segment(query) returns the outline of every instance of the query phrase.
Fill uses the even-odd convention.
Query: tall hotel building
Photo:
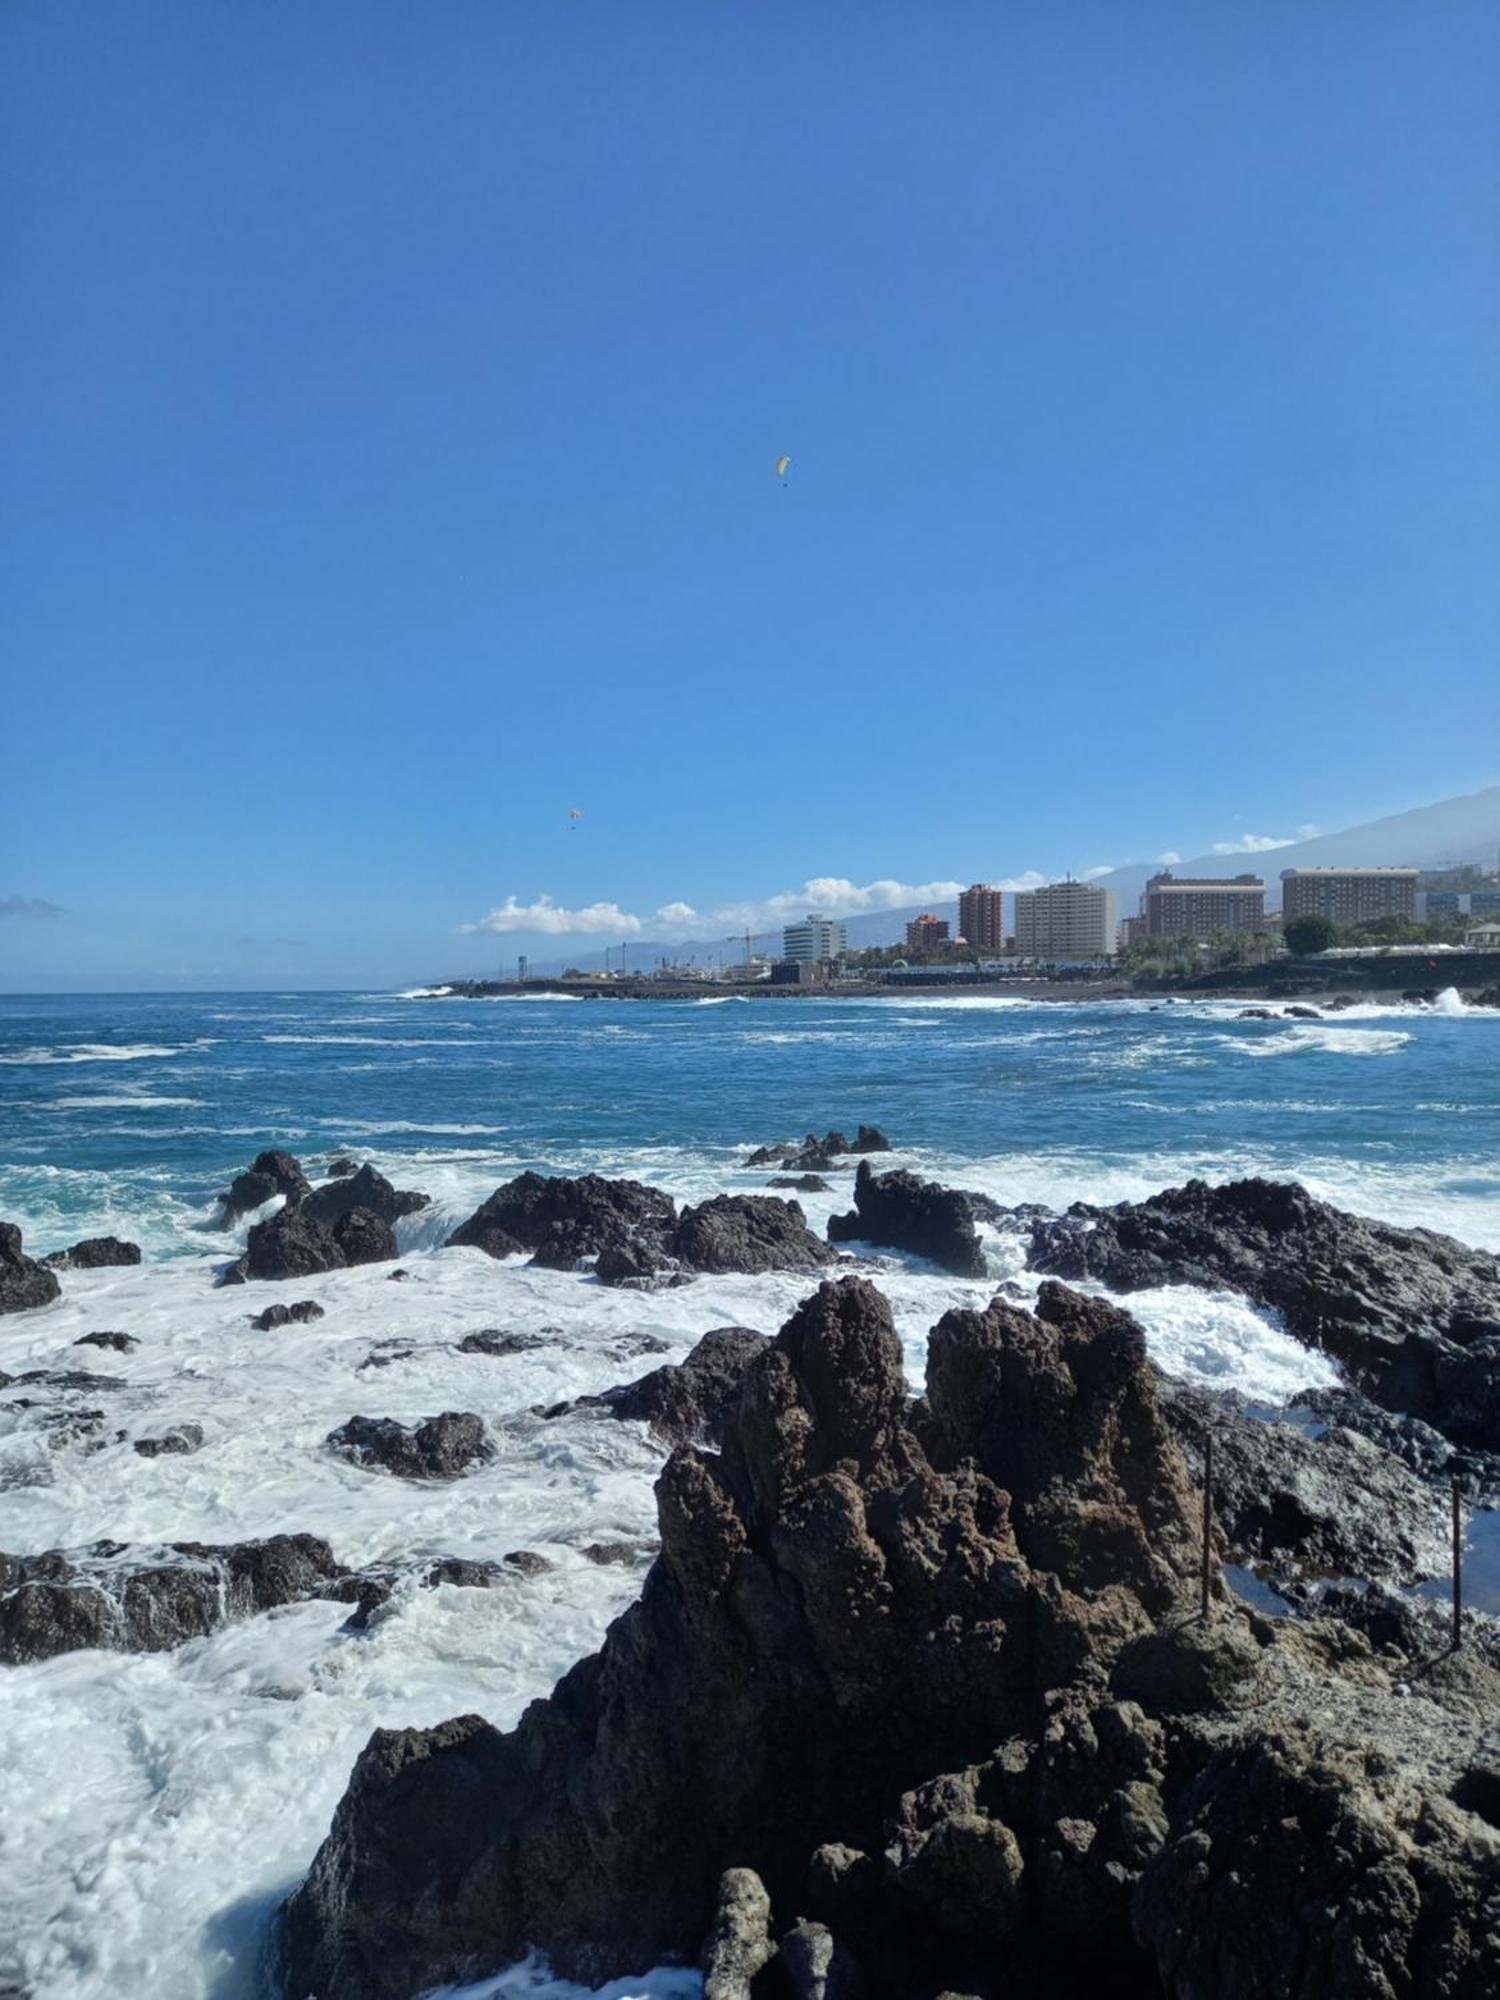
[[[1295,868],[1281,871],[1284,922],[1303,916],[1321,916],[1342,927],[1353,927],[1383,918],[1415,919],[1419,871],[1415,868],[1371,867],[1363,868]]]
[[[1176,878],[1168,871],[1150,878],[1142,902],[1149,936],[1180,936],[1203,941],[1218,933],[1261,929],[1264,917],[1264,880],[1250,873],[1228,878]]]
[[[976,884],[959,894],[959,935],[976,951],[999,953],[1004,945],[1003,892],[988,885]]]
[[[1069,880],[1016,895],[1016,949],[1019,955],[1050,963],[1091,961],[1112,956],[1117,948],[1117,899],[1115,893],[1086,883]]]

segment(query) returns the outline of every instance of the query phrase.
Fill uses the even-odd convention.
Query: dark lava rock
[[[1049,1323],[1012,1312],[950,1316],[929,1357],[928,1398],[944,1458],[931,1462],[908,1425],[901,1347],[883,1299],[861,1279],[824,1284],[750,1364],[721,1455],[676,1450],[657,1483],[662,1552],[599,1656],[581,1663],[507,1735],[473,1715],[427,1730],[378,1731],[361,1757],[329,1838],[285,1914],[284,1989],[324,2000],[390,2000],[542,1949],[564,1975],[595,1983],[622,1967],[695,1956],[714,1916],[723,1871],[752,1856],[773,1900],[797,1895],[813,1847],[878,1826],[901,1791],[990,1747],[1010,1717],[1041,1724],[1043,1692],[1093,1660],[1102,1664],[1194,1585],[1197,1510],[1162,1424],[1139,1329],[1123,1315],[1052,1289]],[[1066,1581],[1040,1564],[1077,1558],[1080,1574]],[[902,1968],[881,1995],[916,1992]]]
[[[405,1268],[399,1268],[387,1274],[389,1281],[403,1281],[409,1278],[410,1274]]]
[[[393,1343],[370,1351],[358,1365],[359,1370],[383,1368],[412,1357],[418,1349]]]
[[[1323,1019],[1321,1009],[1299,1004],[1288,1005],[1285,1011],[1285,1017],[1290,1019],[1313,1020]]]
[[[85,1550],[21,1557],[0,1554],[0,1661],[20,1665],[84,1647],[157,1652],[210,1632],[223,1623],[292,1602],[337,1594],[336,1585],[346,1576],[325,1542],[308,1535],[281,1535],[263,1541],[221,1546],[184,1542],[153,1551],[106,1542]]]
[[[745,1328],[723,1328],[705,1334],[681,1364],[661,1366],[635,1381],[565,1406],[565,1411],[589,1407],[608,1410],[614,1417],[646,1422],[655,1434],[672,1444],[693,1443],[718,1444],[729,1416],[738,1399],[745,1371],[767,1345],[767,1336]]]
[[[986,1265],[974,1218],[985,1209],[973,1196],[923,1180],[909,1171],[897,1170],[877,1177],[863,1159],[855,1179],[855,1211],[828,1220],[830,1242],[866,1241],[899,1249],[925,1258],[962,1277],[984,1277]]]
[[[1067,1278],[1091,1278],[1118,1292],[1171,1284],[1231,1289],[1279,1312],[1292,1335],[1335,1356],[1354,1385],[1383,1407],[1430,1421],[1455,1441],[1491,1452],[1500,1446],[1500,1258],[1427,1230],[1407,1230],[1348,1214],[1311,1196],[1301,1186],[1254,1179],[1214,1187],[1197,1180],[1139,1203],[1098,1210],[1081,1204],[1032,1228],[1029,1260],[1033,1268]]]
[[[72,1344],[76,1346],[91,1346],[122,1353],[129,1352],[140,1344],[138,1339],[123,1332],[105,1331],[95,1331],[82,1336]]]
[[[672,1269],[670,1261],[650,1240],[634,1238],[617,1243],[609,1243],[599,1252],[595,1266],[595,1274],[601,1284],[615,1288],[651,1288],[662,1274]]]
[[[1447,1496],[1422,1483],[1402,1461],[1357,1432],[1334,1425],[1312,1438],[1291,1423],[1259,1420],[1236,1413],[1213,1395],[1163,1382],[1161,1402],[1194,1480],[1201,1481],[1205,1438],[1214,1438],[1214,1512],[1235,1559],[1270,1566],[1279,1580],[1290,1569],[1316,1575],[1386,1577],[1410,1584],[1443,1563]]]
[[[721,1195],[683,1211],[671,1241],[672,1254],[686,1267],[704,1273],[757,1273],[780,1270],[814,1270],[834,1260],[827,1245],[809,1231],[799,1204],[764,1195]]]
[[[1279,1018],[1274,1011],[1260,1007],[1251,1007],[1239,1011],[1236,1018],[1242,1020],[1252,1020],[1269,1021]]]
[[[503,1558],[503,1563],[516,1573],[529,1578],[550,1573],[556,1565],[535,1551],[523,1549],[508,1552]]]
[[[123,1378],[101,1375],[82,1370],[30,1370],[12,1378],[7,1386],[37,1385],[65,1394],[84,1393],[96,1394],[122,1389],[128,1386]]]
[[[654,1551],[649,1545],[622,1541],[590,1543],[579,1551],[585,1559],[596,1566],[632,1567],[649,1558]]]
[[[258,1331],[269,1331],[291,1323],[308,1323],[324,1317],[324,1308],[313,1300],[304,1300],[288,1305],[277,1303],[267,1307],[258,1315],[253,1317],[251,1323]]]
[[[1500,1504],[1500,1451],[1487,1452],[1468,1447],[1457,1447],[1431,1424],[1410,1415],[1386,1410],[1352,1388],[1337,1387],[1302,1392],[1291,1407],[1294,1413],[1316,1421],[1354,1431],[1394,1456],[1425,1481],[1460,1479],[1466,1491],[1493,1505]]]
[[[784,1175],[773,1176],[766,1184],[771,1188],[783,1188],[803,1192],[824,1192],[831,1191],[831,1185],[822,1175],[815,1173],[804,1173],[796,1176]]]
[[[504,1579],[506,1573],[503,1563],[481,1559],[445,1557],[430,1565],[422,1579],[424,1586],[435,1587],[441,1583],[476,1588],[492,1588]]]
[[[574,1178],[544,1176],[529,1172],[502,1186],[447,1240],[450,1245],[477,1247],[498,1258],[529,1250],[553,1268],[569,1268],[582,1259],[596,1255],[607,1247],[640,1237],[661,1245],[675,1222],[675,1207],[669,1196],[640,1183],[591,1175]]]
[[[408,1428],[392,1419],[356,1416],[331,1433],[325,1441],[330,1448],[361,1466],[378,1467],[411,1480],[449,1480],[495,1458],[495,1447],[481,1418],[473,1413],[446,1412]]]
[[[246,1253],[240,1261],[244,1277],[254,1280],[282,1280],[307,1277],[346,1267],[345,1255],[331,1230],[289,1205],[249,1230]]]
[[[457,1351],[466,1354],[481,1354],[497,1358],[504,1358],[546,1347],[549,1343],[539,1335],[505,1332],[498,1329],[487,1328],[465,1336],[457,1344]]]
[[[18,1226],[0,1221],[0,1314],[33,1309],[50,1303],[60,1296],[60,1286],[54,1273],[39,1262],[25,1255],[22,1250],[22,1234]]]
[[[352,1267],[383,1261],[392,1261],[398,1253],[393,1230],[390,1223],[367,1209],[356,1207],[340,1215],[332,1226],[332,1233],[345,1264]]]
[[[82,1240],[66,1250],[53,1253],[41,1261],[55,1269],[90,1269],[117,1266],[133,1266],[142,1263],[142,1254],[139,1245],[111,1236]]]
[[[861,1124],[852,1143],[841,1130],[831,1129],[822,1139],[810,1132],[801,1143],[784,1142],[759,1148],[744,1161],[747,1167],[774,1166],[790,1169],[813,1170],[830,1167],[851,1154],[867,1154],[892,1150],[890,1142],[878,1128]]]
[[[327,1170],[329,1178],[338,1178],[355,1174],[358,1169],[356,1161],[345,1155],[334,1158],[330,1163]]]
[[[151,1459],[163,1455],[182,1455],[194,1453],[201,1448],[204,1438],[202,1427],[194,1423],[184,1423],[173,1427],[159,1436],[138,1438],[134,1443],[135,1453]]]
[[[422,1193],[398,1190],[370,1164],[365,1165],[311,1192],[302,1201],[302,1213],[331,1227],[352,1210],[362,1208],[391,1226],[403,1216],[429,1206],[430,1197]]]
[[[221,1199],[221,1221],[226,1227],[240,1215],[253,1211],[277,1195],[283,1195],[290,1206],[300,1202],[310,1191],[310,1186],[297,1160],[287,1152],[267,1151],[257,1157],[250,1168],[236,1178]]]

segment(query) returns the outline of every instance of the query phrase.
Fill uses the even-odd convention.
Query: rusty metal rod
[[[1451,1483],[1452,1557],[1452,1626],[1451,1647],[1455,1652],[1460,1648],[1462,1637],[1462,1515],[1460,1482],[1455,1476]]]

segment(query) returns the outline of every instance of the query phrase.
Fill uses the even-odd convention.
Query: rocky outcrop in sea
[[[1118,1308],[1047,1282],[1032,1313],[1006,1301],[945,1315],[929,1338],[925,1395],[910,1399],[886,1301],[865,1279],[824,1282],[771,1341],[725,1339],[690,1365],[712,1384],[715,1416],[681,1393],[688,1428],[719,1443],[674,1448],[656,1485],[662,1552],[598,1655],[581,1662],[507,1734],[471,1715],[425,1730],[379,1730],[362,1753],[325,1845],[286,1910],[279,1943],[285,1992],[325,2000],[384,2000],[495,1970],[537,1946],[565,1973],[592,1982],[664,1959],[703,1960],[710,1995],[748,1995],[752,1979],[778,1976],[789,1991],[924,2000],[945,1992],[1029,2000],[1071,1991],[1189,2000],[1272,1994],[1480,1996],[1492,1990],[1500,1873],[1500,1678],[1477,1651],[1418,1660],[1315,1605],[1307,1618],[1270,1620],[1226,1595],[1212,1538],[1208,1617],[1199,1615],[1202,1503],[1182,1447],[1203,1412],[1169,1417],[1138,1326]],[[1322,1489],[1295,1447],[1268,1472],[1308,1504]],[[660,1382],[642,1394],[641,1414],[677,1407]]]

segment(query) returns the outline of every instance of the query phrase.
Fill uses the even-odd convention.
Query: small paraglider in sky
[[[567,814],[570,830],[576,830],[577,826],[583,815],[579,809],[570,808]]]
[[[775,460],[775,473],[784,486],[790,462],[789,456],[782,455]]]

